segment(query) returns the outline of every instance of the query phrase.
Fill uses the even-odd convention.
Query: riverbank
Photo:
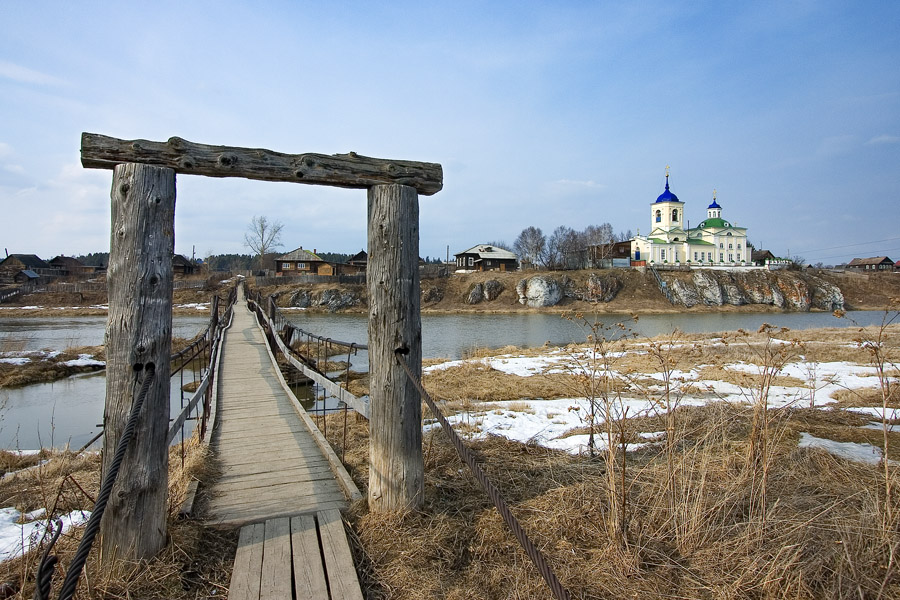
[[[775,328],[721,334],[676,332],[652,338],[628,336],[612,324],[617,335],[594,335],[601,344],[472,351],[459,360],[426,360],[425,386],[442,407],[573,597],[713,597],[756,598],[764,588],[768,597],[818,598],[846,596],[851,591],[872,597],[900,595],[900,581],[890,563],[900,524],[899,484],[892,450],[900,446],[897,350],[900,345],[900,326],[789,331]],[[346,515],[357,571],[368,597],[401,600],[429,597],[493,599],[517,590],[518,599],[547,598],[547,588],[440,428],[426,412],[424,425],[425,503],[419,511],[386,515],[370,513],[360,502]],[[237,532],[209,530],[195,521],[173,520],[171,544],[157,557],[122,580],[105,578],[94,561],[89,562],[90,599],[121,595],[183,598],[226,593]],[[14,498],[22,515],[46,506],[60,488],[73,498],[58,510],[90,510],[91,505],[63,475],[71,475],[89,495],[96,495],[96,461],[87,471],[58,471],[58,478],[39,485],[28,474],[15,489],[0,480],[0,492]],[[368,475],[368,422],[338,414],[328,417],[327,437],[365,494]],[[32,572],[38,555],[34,552],[0,566],[0,575],[30,597],[32,586],[16,574]],[[892,383],[885,389],[878,375],[878,354]],[[63,546],[63,566],[74,549],[73,538]],[[764,462],[756,463],[754,449],[765,448]],[[181,459],[173,455],[169,468],[178,472]],[[207,477],[191,470],[189,478]]]
[[[739,300],[739,304],[724,302],[720,304],[699,301],[691,306],[668,301],[652,274],[634,269],[612,269],[550,272],[494,272],[455,274],[445,278],[423,279],[421,283],[421,309],[423,314],[487,314],[583,312],[628,315],[633,314],[774,313],[798,310],[772,305],[772,294],[763,290],[763,303],[751,302],[752,297]],[[834,286],[842,294],[842,310],[884,310],[900,298],[900,273],[869,273],[808,270],[801,273],[788,271],[777,272],[769,277],[786,279],[786,296],[806,294],[807,310],[830,312],[835,308],[831,302],[818,305],[811,301],[818,285]],[[357,284],[288,284],[260,287],[259,291],[265,296],[273,295],[281,308],[311,312],[364,314],[368,312],[366,286]],[[108,311],[105,292],[34,294],[22,297],[15,303],[0,305],[0,318],[47,318],[77,316],[105,316]],[[193,315],[209,313],[212,293],[223,294],[225,286],[175,290],[173,300],[173,313],[177,315]],[[552,279],[560,286],[560,299],[549,306],[533,306],[520,302],[520,282],[536,276]],[[664,277],[673,287],[691,279],[692,273],[664,272]]]

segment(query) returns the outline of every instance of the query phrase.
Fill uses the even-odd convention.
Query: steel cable
[[[567,589],[560,583],[543,555],[531,540],[509,508],[497,489],[480,468],[471,452],[464,444],[422,385],[418,377],[412,372],[403,355],[404,351],[398,349],[395,354],[400,364],[430,410],[439,422],[461,458],[473,473],[478,482],[488,495],[506,524],[511,530],[549,587],[557,600],[570,600],[570,595]]]
[[[115,483],[123,460],[136,427],[141,409],[151,384],[155,377],[155,367],[151,364],[146,365],[144,379],[140,390],[118,444],[109,470],[104,477],[95,506],[73,559],[70,564],[59,595],[59,600],[70,600],[74,594],[82,570],[92,547],[93,542],[99,530],[103,514]],[[46,589],[49,596],[49,581]]]

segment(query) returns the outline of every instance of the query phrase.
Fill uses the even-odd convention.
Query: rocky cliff
[[[791,271],[732,271],[698,270],[690,273],[660,272],[661,276],[671,291],[675,303],[688,307],[704,304],[710,306],[758,304],[798,311],[817,309],[831,311],[844,308],[844,298],[840,288],[816,275]]]

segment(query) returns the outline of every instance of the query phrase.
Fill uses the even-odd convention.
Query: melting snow
[[[0,561],[9,560],[26,552],[37,546],[45,532],[47,524],[45,520],[41,520],[44,516],[44,509],[23,514],[14,508],[0,508]],[[90,512],[84,511],[74,511],[61,517],[64,533],[74,527],[86,523],[90,516]],[[18,524],[19,520],[26,521]]]
[[[799,448],[813,447],[820,448],[836,456],[853,461],[869,464],[878,464],[882,458],[882,453],[880,448],[866,443],[840,442],[816,437],[804,432],[801,435],[798,445]]]

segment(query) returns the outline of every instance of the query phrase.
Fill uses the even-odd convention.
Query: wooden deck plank
[[[232,600],[255,600],[259,598],[261,583],[261,572],[265,532],[264,524],[258,523],[246,526],[241,529],[232,574],[228,597]]]
[[[259,595],[259,600],[282,600],[291,598],[291,574],[292,566],[291,555],[290,522],[289,518],[268,519],[265,523],[265,538],[263,559],[261,571],[261,583]]]
[[[296,600],[319,600],[328,597],[328,591],[319,543],[319,536],[315,517],[312,514],[291,518],[292,552],[294,571],[294,583]]]
[[[345,497],[320,447],[296,412],[294,405],[282,387],[265,345],[265,341],[245,303],[236,303],[232,327],[227,331],[223,354],[223,368],[218,389],[220,414],[211,445],[221,466],[221,475],[212,487],[208,507],[210,523],[226,523],[262,521],[278,516],[307,513],[326,506],[344,508],[338,504]]]
[[[363,598],[341,516],[339,510],[323,510],[317,514],[322,549],[331,596],[331,600],[363,600]]]

